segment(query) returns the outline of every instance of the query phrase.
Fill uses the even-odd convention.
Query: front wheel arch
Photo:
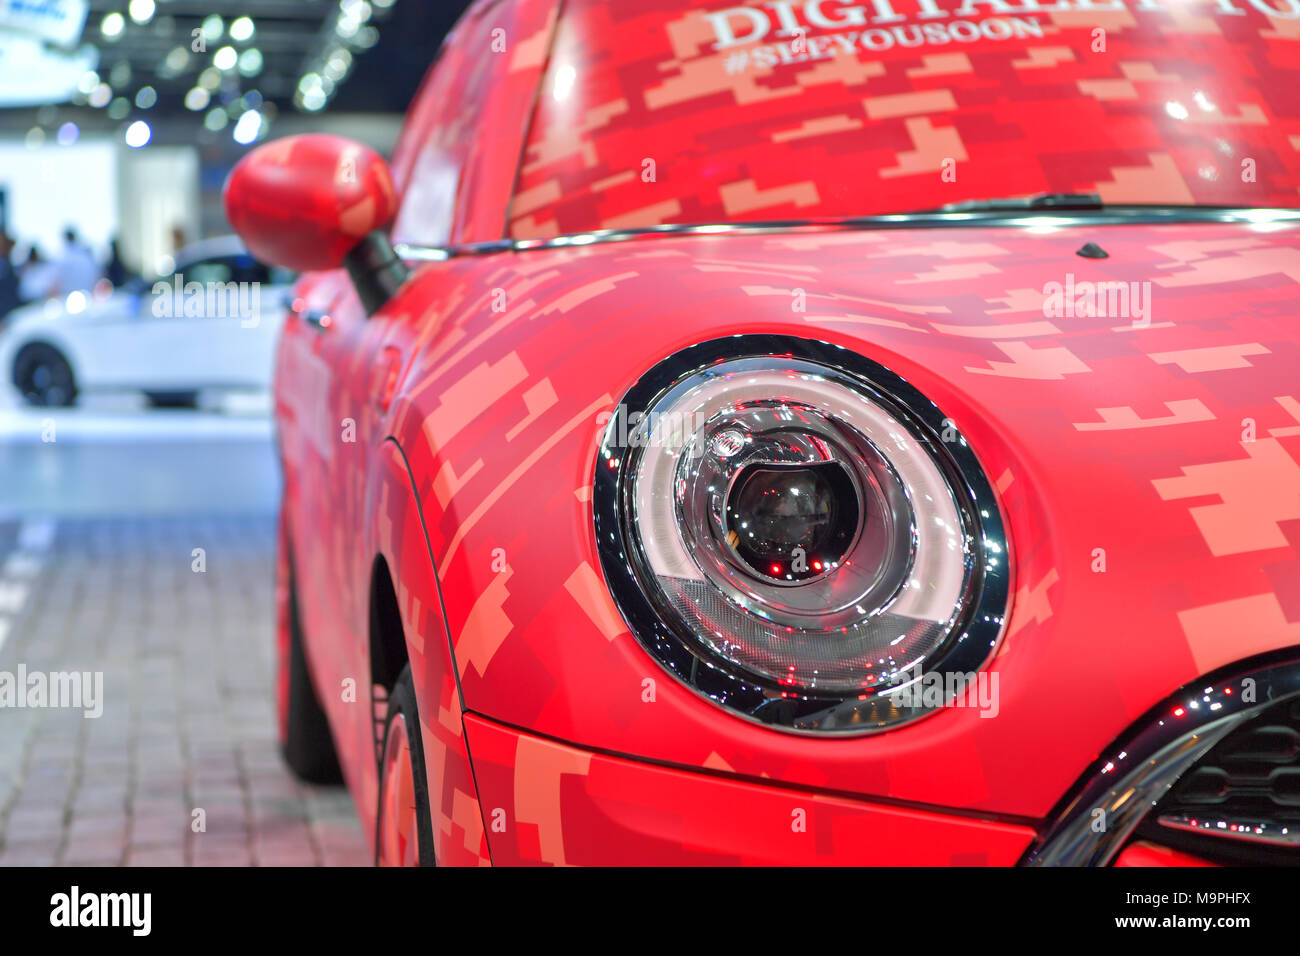
[[[409,661],[409,654],[391,570],[383,554],[376,557],[372,566],[370,586],[369,635],[369,655],[372,687],[377,685],[390,692]]]

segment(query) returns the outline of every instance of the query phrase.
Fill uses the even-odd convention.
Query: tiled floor
[[[0,520],[0,674],[78,672],[102,678],[102,715],[87,719],[82,708],[0,706],[0,866],[66,864],[145,865],[327,865],[368,863],[355,812],[346,790],[300,786],[283,768],[274,739],[272,682],[273,518],[266,516],[195,517],[172,515],[142,517]],[[195,549],[201,549],[205,568],[195,571]]]

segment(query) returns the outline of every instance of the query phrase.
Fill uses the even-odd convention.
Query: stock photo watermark
[[[151,935],[152,894],[147,892],[98,893],[82,891],[78,885],[72,885],[67,893],[56,893],[51,898],[50,925],[57,928],[129,928],[136,937]]]
[[[1050,281],[1043,286],[1043,313],[1046,318],[1065,318],[1086,317],[1130,319],[1134,328],[1145,328],[1151,324],[1151,281],[1105,281],[1101,282],[1077,281],[1073,273],[1066,273],[1064,282]]]
[[[699,457],[705,450],[703,439],[707,416],[701,412],[686,413],[629,411],[625,405],[620,404],[613,410],[600,413],[597,417],[597,423],[611,448],[626,449],[651,447],[676,448],[689,448],[690,457]]]
[[[81,709],[85,719],[98,719],[103,714],[103,672],[58,671],[54,672],[28,671],[26,665],[19,663],[16,672],[0,671],[0,709]]]
[[[885,694],[897,707],[915,709],[934,709],[945,707],[978,709],[980,718],[995,718],[1000,711],[999,692],[999,675],[997,671],[964,672],[924,672],[918,664],[913,670],[901,672],[908,683]]]
[[[256,328],[261,322],[261,282],[209,282],[185,281],[183,274],[177,271],[170,280],[160,280],[153,285],[151,311],[155,318],[171,318],[190,317],[238,319],[242,328]]]

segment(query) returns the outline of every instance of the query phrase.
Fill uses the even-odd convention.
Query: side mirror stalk
[[[357,245],[344,256],[343,263],[353,283],[367,315],[372,315],[394,296],[409,276],[410,270],[400,258],[387,234],[380,229],[371,232]]]

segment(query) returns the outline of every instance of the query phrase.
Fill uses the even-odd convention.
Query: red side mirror
[[[323,134],[306,134],[273,141],[252,151],[234,167],[224,187],[227,218],[253,255],[265,262],[301,272],[339,268],[345,256],[372,231],[388,227],[396,211],[396,193],[386,161],[373,150],[344,138]]]

